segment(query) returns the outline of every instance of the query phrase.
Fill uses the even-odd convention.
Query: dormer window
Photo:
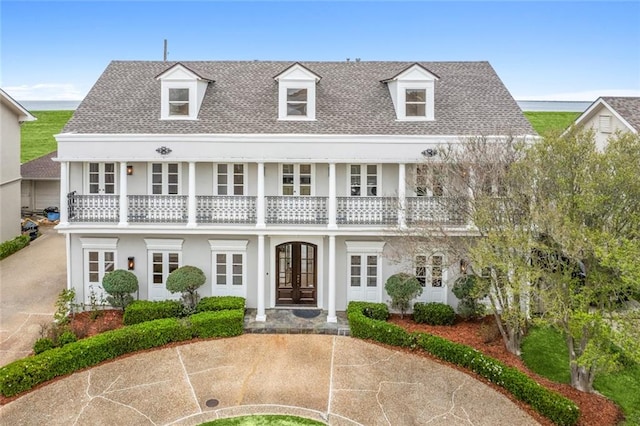
[[[316,119],[316,85],[320,80],[321,77],[299,63],[295,63],[273,78],[278,82],[278,120],[305,121],[312,121]]]
[[[303,88],[299,89],[293,88],[287,88],[287,116],[307,116],[307,89]]]
[[[395,76],[383,81],[388,86],[398,121],[430,121],[435,119],[435,113],[434,109],[435,101],[435,82],[440,78],[419,64],[414,64],[405,69]]]
[[[189,116],[189,89],[181,88],[169,88],[169,116]]]
[[[406,109],[405,115],[408,117],[426,117],[426,89],[405,89],[405,101]]]

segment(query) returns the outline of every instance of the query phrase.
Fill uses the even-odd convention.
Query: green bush
[[[157,301],[148,301],[140,300],[133,302],[126,307],[123,318],[123,323],[126,325],[131,325],[164,318],[177,318],[182,316],[183,308],[182,304],[178,301],[173,300]]]
[[[30,237],[27,235],[22,235],[10,240],[0,243],[0,260],[3,259],[16,252],[28,245],[30,242]]]
[[[452,292],[459,300],[457,308],[458,314],[465,319],[469,319],[482,317],[485,312],[485,306],[478,300],[487,296],[487,286],[486,279],[473,275],[463,275],[456,280],[452,288]]]
[[[33,350],[35,354],[39,354],[43,352],[54,348],[56,346],[51,338],[45,338],[47,337],[43,338],[37,339],[33,346]]]
[[[76,335],[73,331],[69,330],[65,330],[58,338],[58,346],[63,346],[77,341],[78,339]]]
[[[399,326],[385,322],[388,315],[388,310],[386,305],[373,303],[361,302],[350,302],[347,309],[347,314],[349,322],[351,336],[366,339],[370,339],[391,345],[408,347],[414,344],[414,336]],[[376,319],[384,316],[384,320]],[[376,316],[375,318],[368,316],[370,315]]]
[[[203,271],[195,266],[186,265],[176,269],[169,274],[166,281],[166,288],[172,293],[181,293],[185,309],[188,313],[193,313],[199,300],[199,296],[197,289],[206,282],[206,277]]]
[[[228,337],[241,335],[243,331],[244,321],[244,309],[232,309],[230,310],[208,311],[195,314],[189,317],[190,326],[193,335],[201,338],[220,337]]]
[[[452,325],[455,321],[455,312],[451,306],[441,303],[434,303],[436,302],[429,303],[415,302],[414,307],[413,318],[415,322],[424,323],[431,325]]]
[[[391,303],[392,307],[400,310],[402,318],[406,311],[410,306],[411,301],[422,294],[423,289],[418,280],[415,276],[405,273],[397,273],[388,278],[385,284],[385,290],[391,298]]]
[[[214,311],[238,309],[244,310],[245,306],[245,299],[241,297],[233,296],[214,296],[212,297],[205,297],[201,299],[198,303],[196,307],[196,312]]]
[[[102,281],[102,285],[104,289],[109,295],[107,298],[107,302],[114,307],[123,309],[134,300],[131,294],[139,290],[138,280],[135,274],[127,270],[119,269],[106,273]]]

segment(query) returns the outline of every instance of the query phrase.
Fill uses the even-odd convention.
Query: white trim
[[[85,237],[83,238],[79,238],[83,249],[93,249],[116,250],[119,238],[103,238]]]
[[[208,240],[212,251],[246,251],[249,240]]]
[[[387,242],[365,241],[344,241],[347,248],[347,252],[369,253],[374,253],[381,254],[386,243]]]
[[[382,190],[382,164],[378,163],[351,163],[347,164],[346,195],[352,197],[381,197],[383,193]],[[360,186],[360,195],[351,195],[351,176],[352,178],[351,166],[354,166],[360,166],[360,175],[361,179]],[[370,166],[376,166],[376,195],[372,196],[368,196],[368,187],[367,178],[368,176],[367,167]]]
[[[183,193],[182,188],[183,184],[182,161],[159,161],[152,161],[147,164],[147,195],[182,195]],[[168,187],[168,178],[169,174],[168,170],[169,164],[177,164],[178,168],[177,172],[178,178],[177,186],[178,190],[178,194],[169,194],[165,193]],[[161,175],[162,173],[162,194],[153,194],[153,164],[161,164],[162,168]],[[194,160],[189,162],[195,162]]]
[[[13,109],[14,114],[17,112],[18,120],[19,123],[27,121],[34,121],[38,119],[29,112],[29,111],[16,101],[9,95],[5,91],[0,88],[0,100],[5,101],[4,104],[8,105],[9,109]]]
[[[221,161],[219,162],[212,163],[213,175],[213,193],[216,195],[220,195],[218,192],[218,166],[222,164],[227,165],[227,196],[231,196],[235,195],[233,190],[235,186],[234,179],[234,165],[243,165],[243,194],[240,195],[246,196],[248,193],[248,162],[227,162]]]
[[[247,265],[248,261],[247,250],[248,240],[208,240],[211,248],[211,289],[212,295],[229,295],[247,297],[248,278],[247,273]],[[233,284],[233,255],[241,255],[242,259],[242,284],[239,286]],[[227,281],[226,285],[217,285],[217,254],[223,254],[226,256],[225,261],[225,274]]]
[[[286,196],[283,193],[283,167],[285,164],[289,164],[293,165],[293,176],[294,180],[293,185],[294,195],[286,195],[289,196],[307,196],[299,194],[300,186],[300,165],[310,165],[311,187],[310,189],[311,193],[309,196],[315,196],[316,176],[316,164],[311,162],[304,162],[300,163],[294,162],[286,161],[278,164],[278,196]]]
[[[631,133],[637,134],[640,130],[640,129],[636,129],[626,120],[610,105],[602,98],[599,98],[588,108],[574,121],[573,126],[579,126],[590,119],[598,113],[598,107],[605,108],[623,124],[628,128]],[[566,129],[563,135],[567,133],[570,129]]]
[[[162,239],[144,238],[147,250],[182,250],[184,239]]]

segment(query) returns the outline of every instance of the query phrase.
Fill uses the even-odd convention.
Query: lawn
[[[581,113],[577,112],[529,112],[524,112],[525,117],[529,120],[534,129],[542,136],[549,132],[557,131],[562,131],[569,127]]]
[[[71,118],[73,111],[34,111],[30,112],[38,119],[36,121],[26,122],[21,125],[21,163],[24,163],[49,153],[57,149],[57,144],[53,136],[61,131],[67,121]]]
[[[522,345],[522,358],[527,367],[538,374],[556,382],[569,383],[570,379],[568,350],[561,334],[550,328],[535,328],[529,332]],[[630,362],[618,371],[602,375],[595,380],[594,387],[597,391],[618,404],[622,409],[626,417],[626,425],[640,425],[640,365]]]

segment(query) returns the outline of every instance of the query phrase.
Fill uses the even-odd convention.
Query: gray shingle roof
[[[106,69],[64,128],[62,132],[95,133],[201,134],[206,133],[285,134],[447,135],[536,134],[513,98],[488,62],[418,62],[424,67],[441,78],[435,84],[435,120],[430,122],[397,122],[388,88],[382,81],[398,74],[414,62],[302,62],[300,64],[323,77],[317,85],[316,121],[278,121],[278,83],[272,78],[290,66],[293,62],[225,61],[180,62],[194,71],[216,81],[208,86],[197,121],[160,120],[160,82],[154,78],[176,63],[156,61],[113,61]]]
[[[21,165],[21,175],[23,179],[36,180],[49,180],[60,179],[60,163],[51,159],[57,156],[57,151],[53,152],[30,161]]]
[[[604,101],[609,105],[633,127],[638,132],[640,132],[640,97],[602,97],[603,102]]]

